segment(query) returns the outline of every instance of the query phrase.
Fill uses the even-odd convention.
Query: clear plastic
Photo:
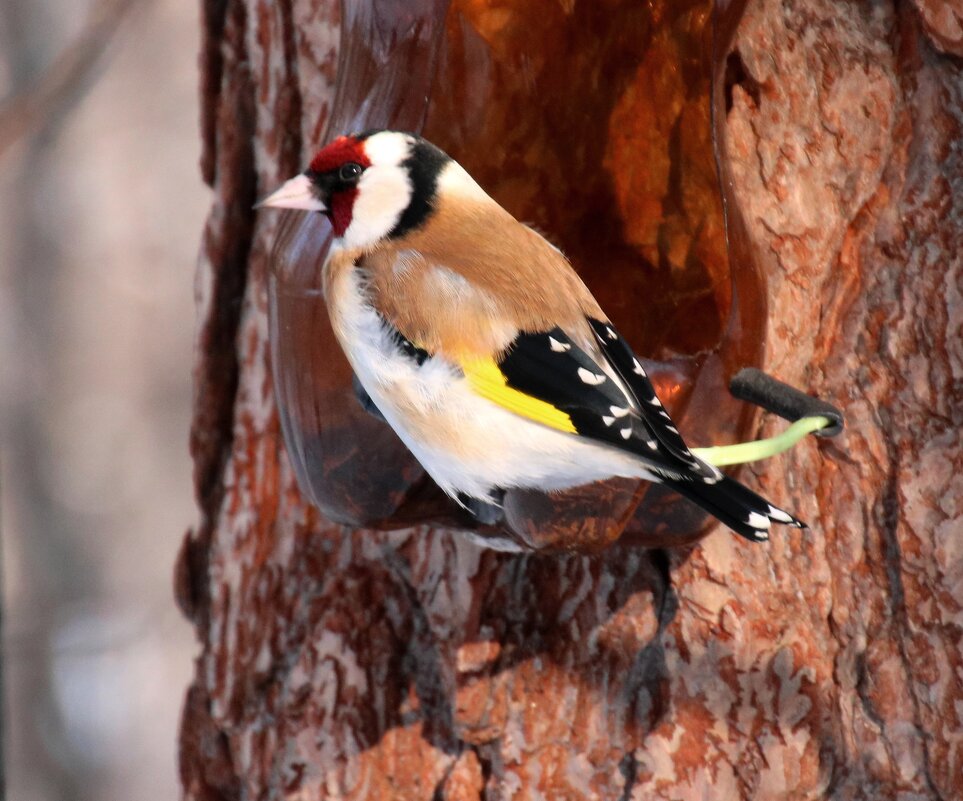
[[[419,131],[456,158],[506,208],[541,231],[564,250],[617,326],[643,357],[662,398],[692,445],[722,444],[744,439],[752,413],[728,397],[726,380],[738,368],[759,363],[765,335],[764,291],[740,218],[727,195],[729,183],[723,159],[717,168],[714,154],[723,144],[727,53],[743,2],[679,2],[629,3],[444,0],[344,2],[338,90],[327,137],[380,126]],[[353,389],[350,369],[329,327],[320,285],[331,230],[322,216],[290,212],[284,217],[273,254],[270,293],[275,380],[286,442],[303,490],[328,518],[350,525],[381,528],[426,523],[489,532],[441,493],[387,425],[363,409]],[[704,512],[658,487],[634,481],[614,480],[561,493],[508,492],[502,534],[534,549],[588,550],[601,547],[624,534],[646,545],[682,544],[699,537],[707,523]]]

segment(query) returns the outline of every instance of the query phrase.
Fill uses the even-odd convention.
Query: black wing
[[[510,388],[550,404],[569,416],[578,434],[632,453],[657,470],[678,477],[716,481],[721,477],[720,472],[691,455],[662,406],[651,403],[655,396],[650,383],[646,402],[642,402],[615,362],[609,365],[622,381],[617,381],[561,329],[557,327],[547,332],[520,334],[497,365]],[[604,344],[601,352],[607,356]]]
[[[618,374],[638,403],[640,414],[663,448],[674,457],[683,463],[697,476],[714,479],[721,477],[718,470],[699,460],[691,453],[658,397],[652,384],[639,361],[627,343],[610,324],[589,318],[589,323],[601,350],[610,365]]]
[[[753,541],[766,541],[771,521],[805,528],[805,524],[692,454],[656,395],[654,387],[629,346],[609,323],[588,319],[602,355],[619,380],[614,380],[593,358],[558,327],[549,332],[520,334],[498,365],[509,387],[548,403],[567,414],[578,434],[635,454],[669,486],[710,513],[738,533]]]

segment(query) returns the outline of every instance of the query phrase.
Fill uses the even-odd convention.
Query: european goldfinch
[[[538,233],[514,219],[444,152],[412,133],[381,130],[337,138],[317,153],[304,173],[291,179],[258,205],[318,212],[329,217],[336,238],[324,267],[323,287],[333,329],[365,392],[443,491],[482,518],[509,488],[560,490],[612,477],[635,477],[666,484],[751,541],[766,540],[772,521],[802,527],[802,523],[691,453],[656,394],[641,365],[564,256]]]

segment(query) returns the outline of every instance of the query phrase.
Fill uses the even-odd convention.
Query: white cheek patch
[[[345,231],[344,240],[348,247],[364,247],[379,241],[394,229],[411,200],[413,189],[406,171],[400,167],[372,167],[365,172],[358,184],[359,191],[353,206],[351,222]]]
[[[407,136],[394,132],[383,132],[369,137],[364,143],[365,152],[371,164],[362,175],[358,185],[358,194],[353,206],[351,222],[345,231],[343,239],[347,247],[365,247],[376,243],[393,230],[411,201],[413,189],[408,173],[401,165],[410,155],[410,146]]]

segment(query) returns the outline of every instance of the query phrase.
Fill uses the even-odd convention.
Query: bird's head
[[[347,247],[370,248],[386,238],[397,238],[422,225],[432,212],[441,177],[454,162],[438,148],[414,134],[385,130],[339,137],[317,152],[304,172],[288,181],[257,206],[307,210],[325,214],[331,221],[336,236],[342,238]]]

